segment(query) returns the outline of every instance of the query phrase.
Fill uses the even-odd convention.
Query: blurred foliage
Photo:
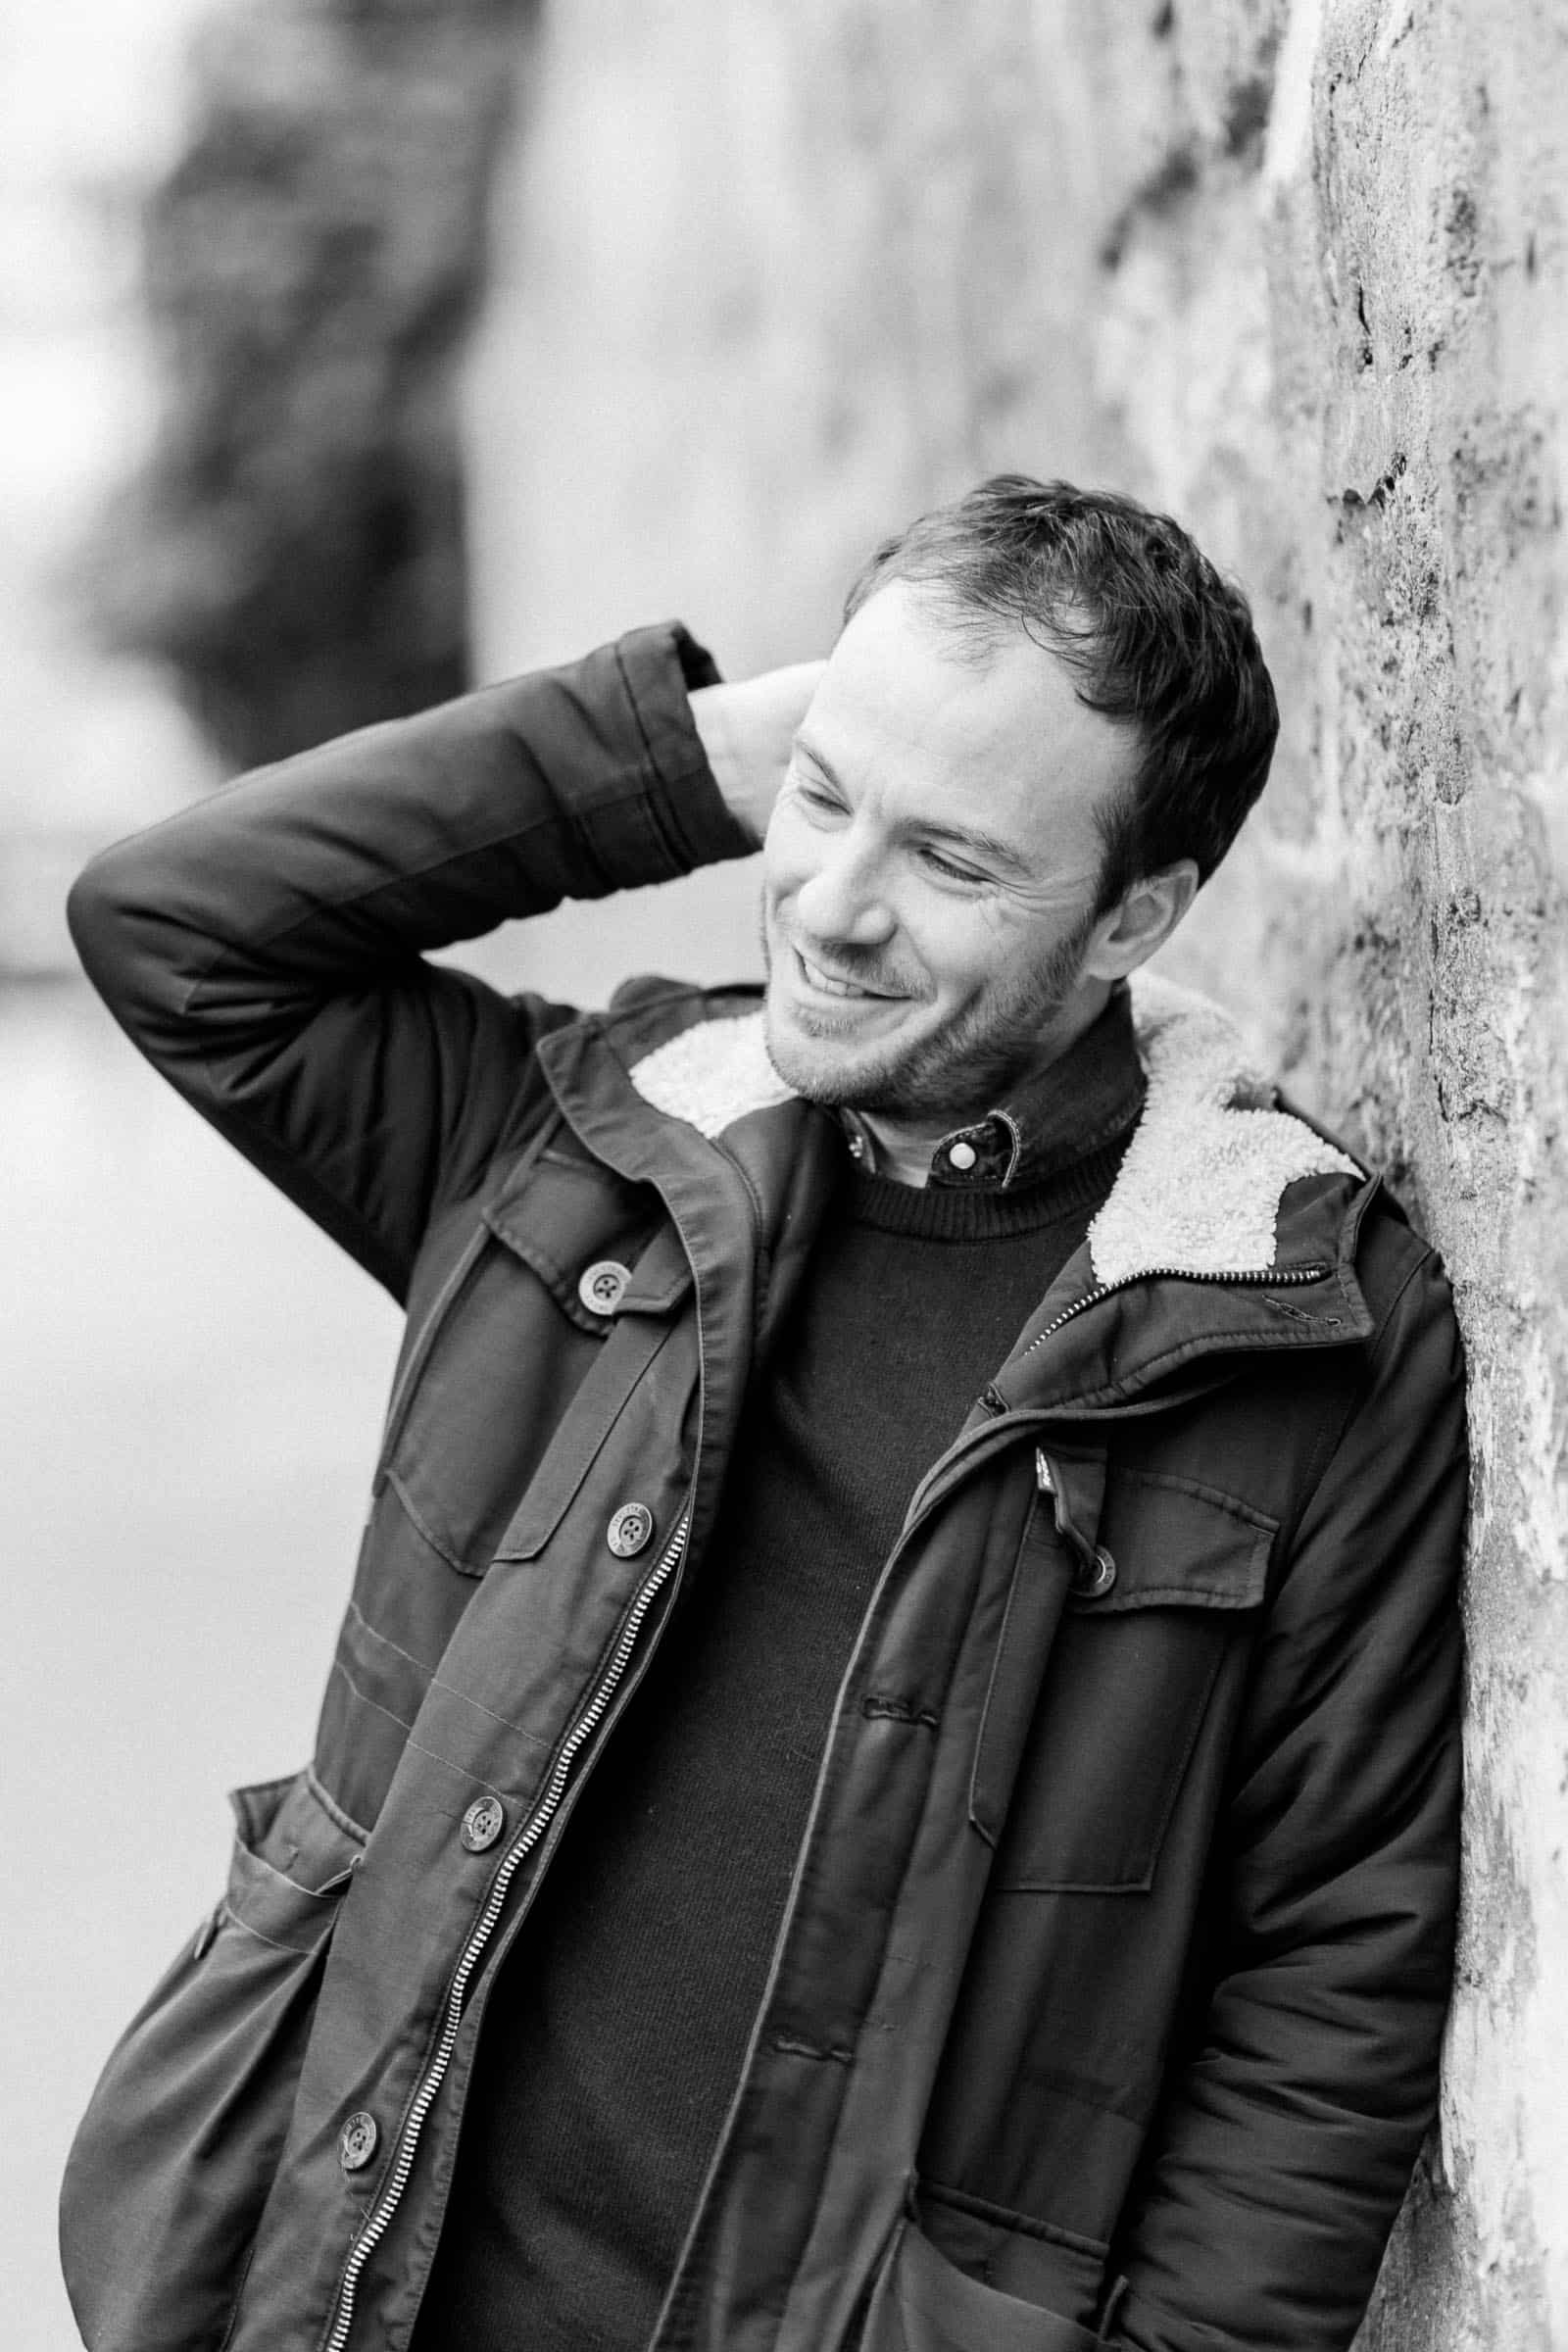
[[[151,196],[146,220],[147,295],[164,374],[163,419],[148,464],[116,504],[95,565],[93,599],[101,631],[115,647],[160,661],[225,759],[245,766],[462,690],[466,651],[463,489],[455,411],[455,359],[483,277],[486,194],[532,0],[238,0],[205,24],[193,51],[188,137],[172,172]]]

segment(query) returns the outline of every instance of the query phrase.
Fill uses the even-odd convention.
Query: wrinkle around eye
[[[814,779],[807,778],[793,768],[787,771],[784,788],[793,800],[808,811],[825,815],[848,814],[847,808],[840,798]]]
[[[991,874],[954,864],[934,849],[927,847],[920,854],[927,867],[940,879],[953,885],[971,890],[993,891],[1002,887],[999,878]]]

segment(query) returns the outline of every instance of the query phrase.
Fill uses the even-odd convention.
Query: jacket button
[[[590,1264],[580,1276],[577,1288],[580,1302],[590,1311],[605,1317],[614,1313],[631,1279],[629,1269],[618,1261],[603,1260]]]
[[[1093,1563],[1081,1561],[1075,1570],[1071,1582],[1071,1591],[1081,1598],[1100,1599],[1113,1588],[1117,1575],[1116,1564],[1111,1554],[1102,1546],[1097,1546]]]
[[[500,1837],[505,1824],[505,1811],[500,1801],[492,1794],[473,1800],[464,1815],[460,1834],[463,1845],[470,1852],[481,1852],[492,1846]]]
[[[357,2111],[348,2118],[341,2131],[339,2142],[339,2159],[345,2172],[357,2172],[371,2160],[378,2142],[378,2127],[373,2117],[368,2111]]]
[[[611,1549],[617,1557],[626,1558],[636,1556],[647,1547],[653,1536],[655,1523],[652,1512],[643,1503],[633,1502],[622,1506],[612,1515],[608,1528],[608,1542]]]

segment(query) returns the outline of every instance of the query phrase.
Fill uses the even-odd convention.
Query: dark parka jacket
[[[1100,2339],[1151,2352],[1327,2352],[1349,2341],[1429,2118],[1450,1964],[1457,1782],[1455,1578],[1466,1482],[1460,1358],[1443,1273],[1376,1180],[1240,1067],[1234,1031],[1201,1001],[1146,982],[1134,990],[1148,1102],[1109,1202],[911,1502],[843,1682],[762,2007],[655,2342],[666,2352],[1076,2352]],[[763,1054],[756,995],[639,983],[605,1016],[498,993],[423,954],[558,903],[659,880],[748,849],[707,772],[685,693],[712,667],[668,627],[266,770],[97,859],[71,902],[81,956],[120,1021],[190,1102],[401,1299],[410,1313],[356,1578],[307,1771],[240,1793],[227,1892],[113,2052],[71,2157],[62,2206],[67,2278],[93,2352],[317,2352],[406,2343],[436,2242],[489,1988],[614,1722],[675,1610],[703,1608],[709,1538],[745,1391],[803,1278],[843,1141],[830,1116],[786,1094]],[[631,1274],[610,1312],[586,1272],[608,1261]]]

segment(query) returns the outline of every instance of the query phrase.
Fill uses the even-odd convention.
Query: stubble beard
[[[764,1002],[764,1042],[775,1071],[797,1094],[828,1107],[846,1107],[895,1120],[937,1119],[949,1126],[962,1124],[992,1107],[1040,1057],[1044,1037],[1068,1004],[1077,984],[1095,920],[1092,914],[1038,966],[1004,992],[981,994],[945,1028],[901,1046],[895,1039],[883,1051],[847,1049],[841,1072],[832,1068],[834,1040],[824,1036],[811,1055],[799,1053],[794,1040],[778,1038],[769,996]],[[841,946],[835,950],[834,963],[848,975],[858,968],[868,986],[880,984],[875,961]],[[773,960],[764,908],[762,924],[763,964],[771,979]]]

